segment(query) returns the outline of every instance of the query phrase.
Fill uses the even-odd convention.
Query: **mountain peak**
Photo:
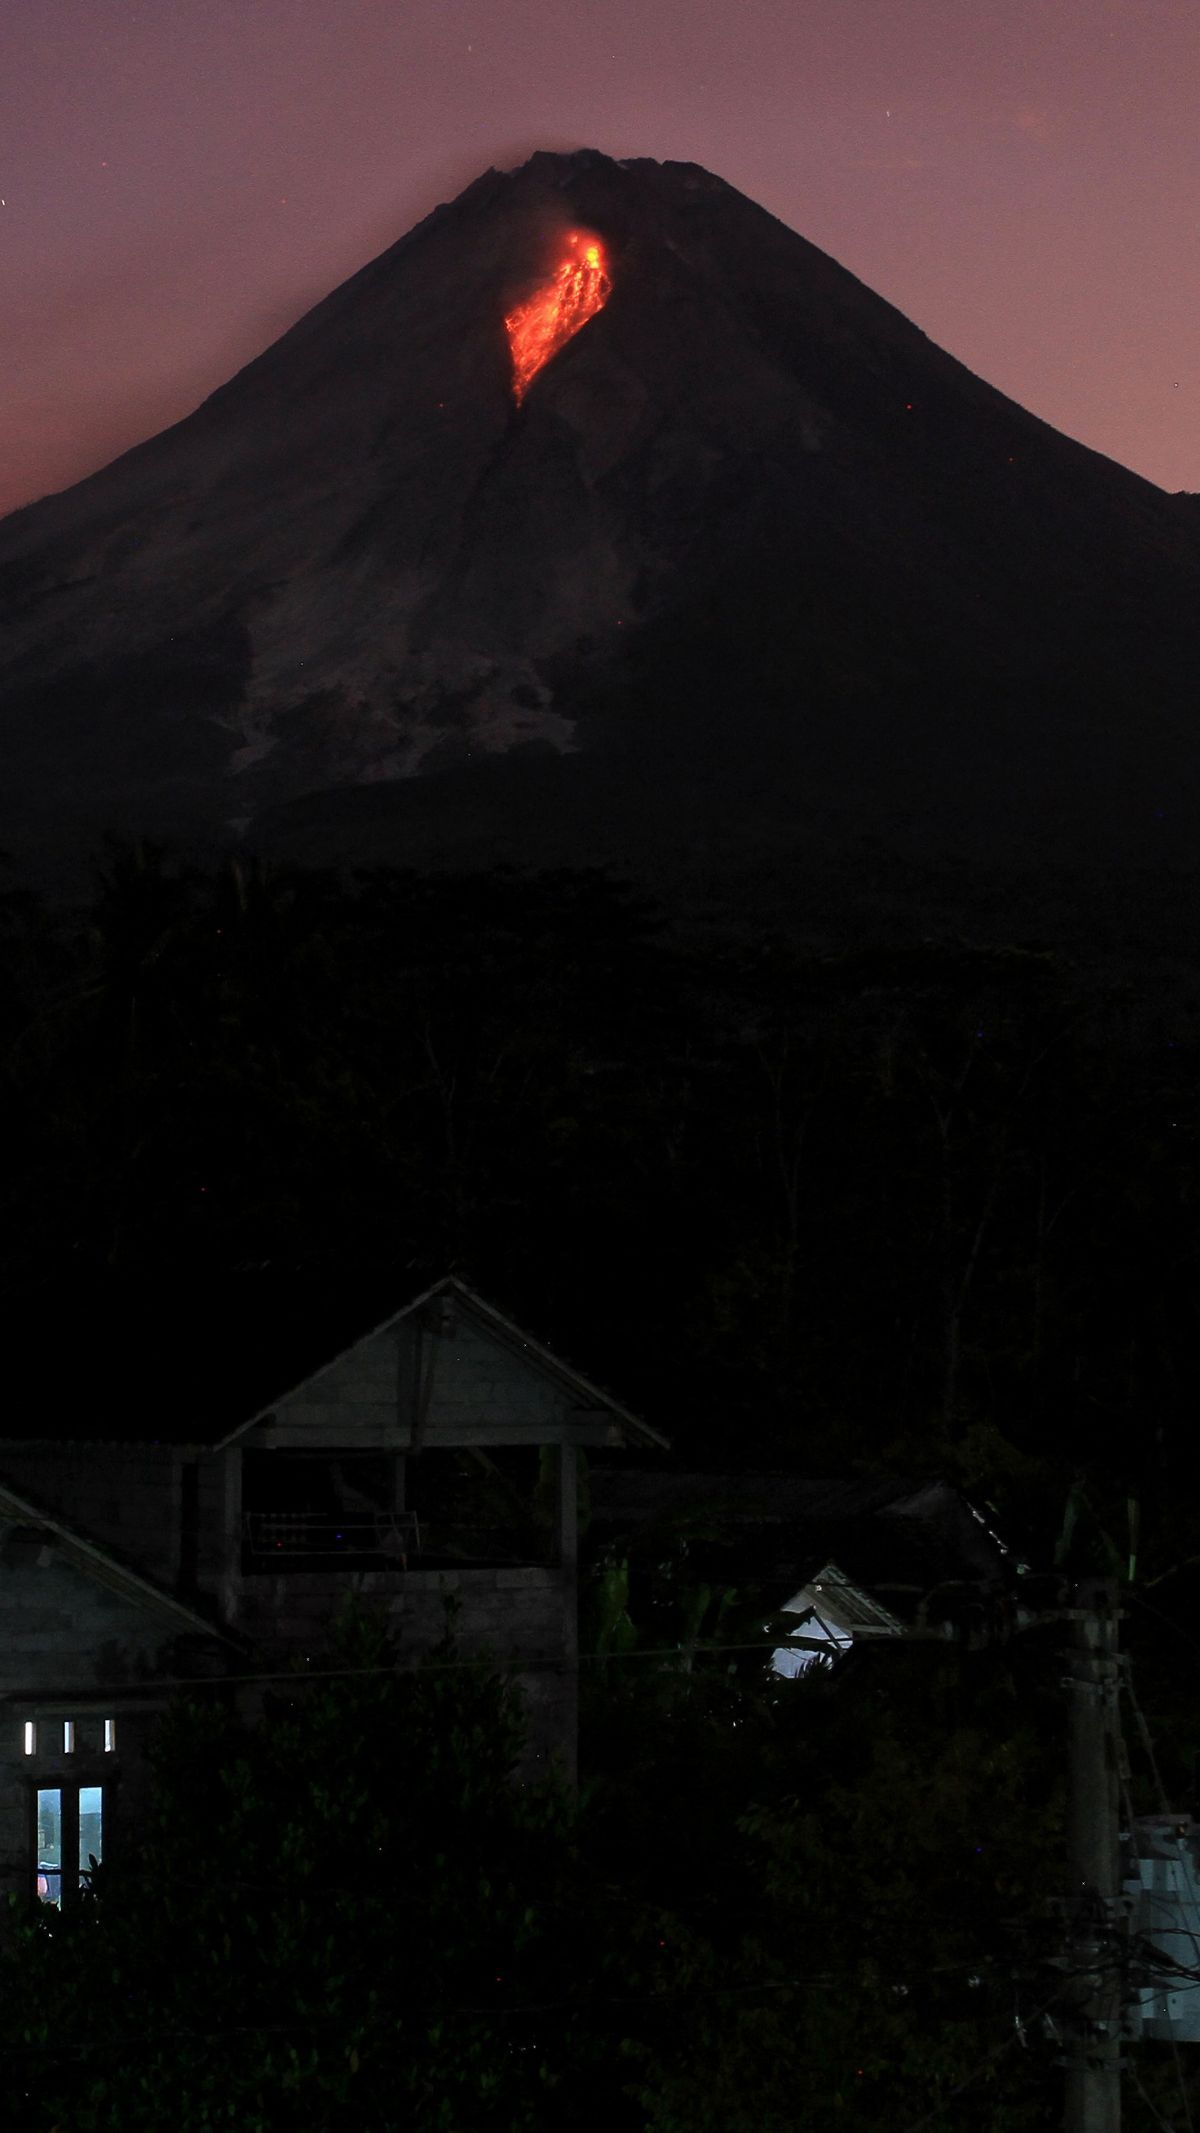
[[[374,856],[521,848],[525,857],[625,858],[719,842],[800,854],[851,818],[889,839],[923,807],[922,836],[1024,849],[1064,778],[1092,799],[1060,839],[1096,847],[1128,821],[1131,784],[1194,778],[1177,745],[1200,643],[1197,532],[1192,515],[1136,477],[1061,437],[973,376],[828,256],[699,165],[539,150],[511,172],[488,171],[325,299],[187,419],[90,479],[0,524],[0,614],[10,842],[93,838],[106,827],[261,838],[287,820],[331,823],[322,857],[358,852],[369,815]],[[663,821],[643,821],[649,787],[663,794]]]

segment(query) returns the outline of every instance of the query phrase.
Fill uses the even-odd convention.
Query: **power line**
[[[808,1650],[819,1656],[829,1654],[828,1641],[781,1634],[773,1638],[730,1643],[716,1641],[595,1653],[529,1655],[516,1659],[484,1654],[475,1657],[443,1661],[415,1658],[410,1665],[398,1663],[352,1668],[300,1668],[295,1665],[275,1671],[188,1676],[157,1676],[136,1687],[144,1687],[147,1697],[166,1689],[194,1690],[281,1682],[294,1686],[313,1681],[390,1676],[402,1680],[433,1674],[479,1670],[503,1678],[545,1670],[573,1671],[584,1666],[653,1659],[685,1659],[697,1654],[737,1654],[784,1649]],[[75,1700],[97,1704],[105,1698],[91,1683],[85,1690],[55,1689],[51,1698],[44,1690],[12,1689],[3,1692],[6,1704],[62,1704]],[[114,1702],[129,1691],[113,1690]]]

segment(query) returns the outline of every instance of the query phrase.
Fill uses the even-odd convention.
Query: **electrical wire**
[[[167,1688],[188,1690],[282,1683],[297,1687],[311,1681],[392,1676],[402,1680],[437,1673],[473,1671],[516,1677],[543,1670],[573,1671],[588,1666],[654,1659],[678,1659],[702,1653],[733,1654],[789,1648],[825,1653],[829,1649],[823,1640],[806,1640],[782,1635],[772,1638],[733,1643],[712,1642],[633,1649],[620,1652],[535,1655],[507,1660],[495,1654],[439,1662],[415,1657],[410,1665],[396,1663],[356,1668],[301,1668],[295,1665],[280,1670],[188,1676],[154,1676],[143,1684],[147,1697]],[[94,1704],[105,1699],[92,1683],[85,1690],[55,1689],[52,1699],[55,1709],[72,1700]],[[49,1703],[45,1691],[9,1689],[4,1692],[5,1704]]]

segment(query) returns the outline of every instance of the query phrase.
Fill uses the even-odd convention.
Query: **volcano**
[[[24,864],[63,865],[110,829],[250,847],[315,862],[611,864],[637,875],[707,884],[705,893],[887,904],[1007,882],[1036,906],[1050,879],[1155,880],[1172,909],[1192,865],[1200,792],[1195,680],[1200,654],[1200,525],[1194,497],[1173,497],[1057,433],[978,379],[818,249],[703,168],[579,152],[486,173],[327,298],[185,420],[89,479],[0,523],[0,839]]]

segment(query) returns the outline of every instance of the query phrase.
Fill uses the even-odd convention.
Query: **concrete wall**
[[[463,1568],[452,1571],[379,1571],[247,1576],[238,1582],[232,1625],[262,1652],[289,1659],[297,1653],[314,1654],[324,1645],[340,1611],[350,1602],[378,1613],[389,1627],[403,1656],[420,1657],[442,1639],[451,1620],[456,1638],[468,1655],[491,1649],[502,1659],[554,1657],[562,1652],[568,1600],[560,1571],[542,1566]]]

